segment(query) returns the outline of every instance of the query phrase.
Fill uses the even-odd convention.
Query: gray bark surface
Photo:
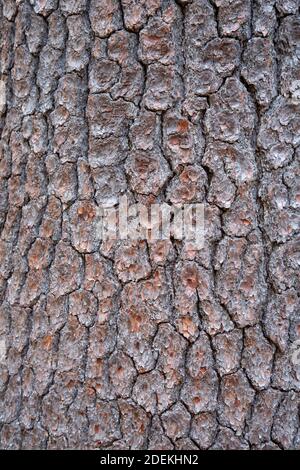
[[[0,0],[0,413],[0,445],[1,449],[300,449],[300,360],[294,352],[300,336],[299,297],[300,23],[298,0]],[[132,202],[205,203],[205,242],[202,250],[194,251],[186,241],[99,241],[93,232],[97,206],[116,202],[125,193]]]

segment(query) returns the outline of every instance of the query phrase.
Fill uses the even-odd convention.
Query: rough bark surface
[[[0,135],[0,304],[0,432],[1,448],[20,449],[108,448],[116,449],[299,449],[300,366],[291,360],[292,347],[300,335],[299,301],[299,225],[300,95],[300,21],[298,0],[0,0],[1,70]],[[97,205],[116,202],[123,193],[135,202],[205,202],[205,248],[194,252],[188,243],[175,241],[98,243],[91,229]]]

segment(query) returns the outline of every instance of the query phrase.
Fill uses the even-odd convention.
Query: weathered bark
[[[0,436],[1,448],[218,449],[300,449],[299,409],[300,399],[300,365],[291,357],[300,334],[299,293],[300,24],[299,0],[0,0],[1,67],[0,106],[0,264]],[[156,242],[100,242],[92,231],[97,205],[114,204],[123,193],[134,202],[205,203],[205,244],[200,251],[192,251],[187,243],[173,240]]]

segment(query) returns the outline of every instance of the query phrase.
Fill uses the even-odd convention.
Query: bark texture
[[[299,449],[300,366],[291,361],[292,346],[300,336],[299,279],[300,42],[299,0],[0,0],[1,68],[0,135],[0,306],[0,448],[21,449],[47,448],[170,449]],[[187,242],[99,242],[92,231],[97,205],[116,202],[123,193],[135,202],[205,202],[205,248],[194,252]]]

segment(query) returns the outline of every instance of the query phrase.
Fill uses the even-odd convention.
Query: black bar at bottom
[[[294,451],[249,451],[245,450],[239,451],[184,451],[180,450],[160,451],[139,451],[123,450],[119,451],[107,450],[36,450],[31,451],[19,450],[14,451],[10,450],[0,450],[0,457],[1,467],[4,468],[4,462],[10,465],[19,463],[20,465],[28,464],[33,467],[35,463],[48,465],[55,464],[60,464],[69,465],[84,467],[87,465],[93,465],[93,468],[100,468],[106,466],[128,468],[134,469],[142,466],[147,468],[151,465],[158,466],[189,466],[196,468],[195,466],[201,467],[207,469],[206,464],[227,465],[238,463],[240,468],[243,458],[246,458],[247,464],[252,465],[257,463],[261,464],[265,462],[270,464],[272,459],[276,459],[276,465],[282,463],[286,467],[289,463],[291,459],[297,457]]]

